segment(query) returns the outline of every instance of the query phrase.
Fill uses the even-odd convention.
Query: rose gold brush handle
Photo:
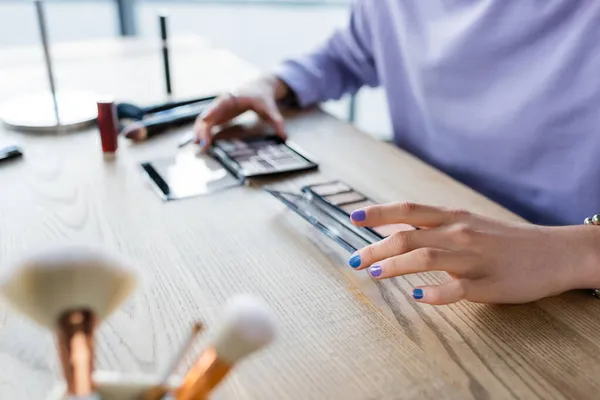
[[[176,372],[177,367],[181,364],[187,353],[194,343],[199,334],[203,331],[204,327],[202,323],[199,321],[193,324],[190,335],[184,343],[172,361],[171,364],[163,376],[158,385],[153,387],[146,392],[143,397],[143,400],[164,400],[172,398],[167,394],[171,391],[168,388],[168,381],[172,374]]]
[[[204,400],[223,381],[234,366],[246,357],[264,347],[273,340],[275,333],[275,322],[271,311],[263,302],[252,296],[245,295],[239,295],[229,301],[224,311],[224,323],[209,345],[186,375],[182,384],[173,393],[176,400]]]
[[[60,357],[64,375],[67,383],[67,393],[69,397],[74,397],[79,398],[94,395],[94,390],[93,379],[92,379],[94,355],[94,338],[93,338],[96,321],[95,315],[90,310],[77,310],[64,313],[58,320],[58,344]]]
[[[204,352],[193,367],[189,371],[185,377],[184,383],[175,392],[175,400],[202,400],[207,399],[210,392],[221,382],[231,369],[230,365],[219,359],[216,350],[211,347]]]

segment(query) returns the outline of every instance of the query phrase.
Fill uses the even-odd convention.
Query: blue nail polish
[[[366,215],[365,211],[361,210],[358,210],[351,213],[351,219],[355,221],[360,222],[364,221],[366,219]]]
[[[356,254],[357,255],[352,256],[349,261],[349,265],[354,268],[358,268],[361,264],[361,262],[360,255]]]
[[[423,298],[423,290],[421,289],[414,289],[412,294],[414,298],[418,300]]]
[[[199,146],[203,148],[205,146],[205,142],[206,143],[204,139],[203,139],[199,142]]]
[[[382,268],[378,265],[374,265],[369,268],[369,272],[372,277],[379,277],[382,273]]]

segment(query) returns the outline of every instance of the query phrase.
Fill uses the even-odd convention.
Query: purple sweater
[[[363,85],[385,87],[396,144],[534,223],[557,225],[582,223],[584,218],[600,211],[600,0],[357,0],[348,27],[337,32],[311,54],[284,62],[276,72],[295,92],[301,105],[305,106],[355,92]]]

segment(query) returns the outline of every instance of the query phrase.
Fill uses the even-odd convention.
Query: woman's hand
[[[523,223],[509,223],[462,211],[408,203],[397,203],[369,207],[354,212],[351,216],[353,223],[360,226],[377,226],[394,223],[404,223],[424,228],[419,230],[398,232],[383,240],[359,250],[350,260],[350,265],[358,269],[368,268],[370,275],[377,280],[398,276],[429,271],[446,271],[451,279],[443,284],[417,287],[413,292],[413,297],[420,302],[439,305],[452,303],[463,299],[483,303],[524,303],[579,288],[600,288],[600,226],[545,227]]]
[[[197,137],[195,143],[200,143],[204,147],[210,146],[212,142],[212,130],[214,126],[226,123],[245,112],[251,110],[258,114],[260,118],[269,123],[280,137],[286,140],[283,118],[275,102],[284,98],[290,89],[280,80],[273,76],[266,76],[250,83],[236,91],[235,95],[229,94],[220,97],[215,100],[207,112],[197,118],[194,128]]]

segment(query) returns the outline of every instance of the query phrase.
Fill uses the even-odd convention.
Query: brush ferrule
[[[193,400],[206,399],[210,393],[225,377],[231,369],[231,365],[220,359],[215,348],[211,346],[203,353],[195,364],[186,375],[183,383],[175,393],[176,400]]]
[[[76,310],[66,312],[58,319],[58,344],[60,357],[64,375],[67,383],[67,392],[69,396],[76,396],[80,397],[92,395],[94,391],[92,375],[93,371],[94,351],[94,341],[93,336],[96,323],[96,319],[94,313],[88,310]]]

